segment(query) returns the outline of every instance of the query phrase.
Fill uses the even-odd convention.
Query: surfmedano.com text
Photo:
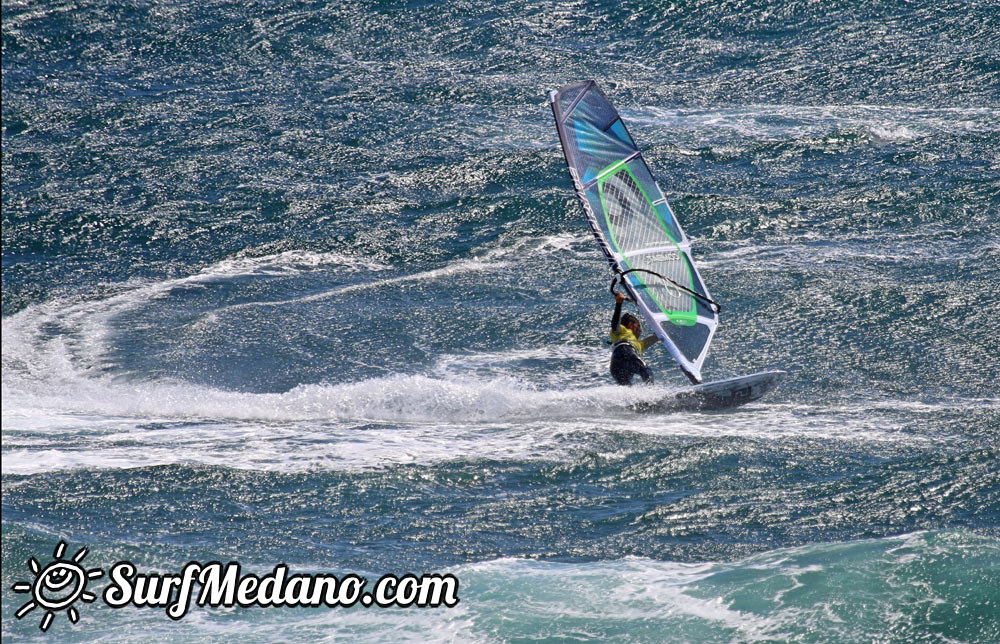
[[[138,573],[134,564],[123,560],[111,567],[109,576],[111,582],[103,591],[103,601],[114,609],[129,606],[163,608],[171,619],[180,620],[185,616],[192,605],[218,607],[349,607],[357,605],[383,607],[452,607],[458,604],[458,579],[453,575],[384,575],[376,582],[372,591],[366,591],[368,579],[350,573],[341,577],[330,574],[290,574],[286,564],[276,565],[270,573],[260,576],[250,573],[242,574],[240,563],[188,563],[179,574]]]

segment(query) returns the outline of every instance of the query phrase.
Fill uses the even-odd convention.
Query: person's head
[[[621,325],[630,330],[638,338],[641,334],[641,324],[638,318],[629,313],[622,314]]]

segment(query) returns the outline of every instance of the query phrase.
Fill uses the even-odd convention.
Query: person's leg
[[[627,345],[623,344],[615,346],[612,352],[610,364],[610,371],[613,378],[618,385],[626,386],[631,384],[633,373],[629,367],[628,355],[631,348]]]
[[[631,344],[623,343],[616,346],[612,353],[610,368],[613,377],[617,384],[624,386],[631,385],[634,375],[640,375],[644,382],[651,382],[651,373],[643,361],[639,358]]]

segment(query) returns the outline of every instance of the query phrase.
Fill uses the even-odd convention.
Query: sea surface
[[[1000,642],[1000,17],[997,1],[913,1],[419,2],[4,0],[2,10],[2,629],[4,642],[949,642]],[[760,402],[729,412],[639,414],[632,406],[682,389],[687,381],[660,346],[648,352],[654,387],[616,388],[608,375],[611,274],[574,196],[547,100],[548,89],[594,78],[619,109],[692,242],[694,256],[723,316],[703,372],[709,381],[775,368],[789,372],[781,387]],[[35,580],[35,566],[81,554],[88,570],[127,560],[146,573],[179,573],[188,562],[234,562],[260,575],[283,563],[293,572],[365,576],[451,574],[460,582],[456,607],[194,607],[179,622],[151,607],[110,608],[100,595],[110,578],[89,581],[97,600],[58,610],[42,632],[43,606],[17,618],[30,597],[12,586]]]

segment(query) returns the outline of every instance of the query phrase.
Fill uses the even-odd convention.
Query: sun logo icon
[[[46,610],[38,627],[44,632],[48,630],[56,613],[65,609],[69,620],[75,624],[79,619],[79,613],[73,605],[78,599],[90,603],[96,599],[96,595],[86,590],[88,581],[102,576],[104,571],[98,568],[86,570],[81,564],[88,552],[87,548],[82,548],[69,560],[62,560],[67,545],[65,541],[60,541],[53,551],[54,560],[43,568],[34,557],[29,558],[28,565],[35,578],[34,582],[18,582],[11,587],[15,593],[31,593],[32,598],[18,609],[14,616],[20,620],[38,606]]]

